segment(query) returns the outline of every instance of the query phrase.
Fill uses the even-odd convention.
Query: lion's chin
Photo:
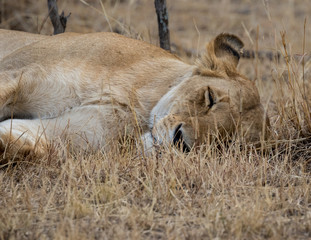
[[[168,144],[167,146],[169,145],[174,146],[178,149],[185,153],[186,153],[190,152],[191,148],[186,142],[184,138],[184,135],[182,131],[181,126],[180,126],[175,129],[173,136],[172,134],[172,139],[169,139],[169,143],[168,141],[167,143],[168,139],[165,141],[161,141],[160,139],[156,139],[152,136],[151,132],[148,132],[143,135],[142,134],[141,140],[143,144],[143,148],[145,153],[150,153],[156,148],[161,146],[165,147],[164,145]]]

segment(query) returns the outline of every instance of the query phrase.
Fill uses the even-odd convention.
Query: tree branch
[[[62,11],[61,15],[58,15],[58,9],[56,0],[47,0],[49,12],[49,16],[53,25],[54,31],[54,35],[65,32],[66,26],[67,21],[71,14],[71,12],[68,16],[64,16],[64,11]]]
[[[241,55],[241,58],[250,59],[256,59],[254,58],[258,57],[258,59],[262,60],[266,59],[271,61],[276,60],[280,61],[278,60],[282,59],[282,56],[280,52],[266,51],[259,51],[257,52],[253,50],[248,49],[244,49]],[[172,50],[171,51],[176,54],[179,55],[183,54],[189,57],[195,56],[199,56],[199,52],[195,49],[187,49],[180,46],[174,43],[172,43],[171,46],[172,46]]]
[[[257,57],[262,60],[263,59],[269,59],[270,61],[274,60],[278,60],[279,61],[281,57],[281,54],[279,52],[265,51],[257,51],[245,49],[246,50],[243,50],[241,57],[244,58],[249,59],[253,59]]]

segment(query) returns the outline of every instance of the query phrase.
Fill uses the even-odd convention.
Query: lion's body
[[[56,138],[69,139],[76,145],[85,148],[89,143],[96,148],[105,146],[113,139],[122,138],[123,134],[134,135],[134,129],[139,126],[142,134],[148,134],[154,126],[169,114],[173,106],[189,94],[189,81],[197,67],[185,63],[173,55],[159,48],[144,42],[128,38],[112,33],[104,33],[82,34],[69,33],[53,36],[44,36],[19,32],[0,30],[0,118],[0,139],[3,146],[15,140],[15,145],[23,145],[17,147],[43,152],[48,142]],[[220,73],[210,74],[209,81],[200,86],[200,82],[193,81],[193,86],[198,85],[195,90],[208,86],[211,82],[216,92],[220,89],[231,89],[231,96],[248,97],[251,103],[248,108],[257,108],[261,103],[256,89],[250,81],[238,75],[233,82],[223,78],[223,73],[220,69]],[[236,118],[240,99],[231,100],[230,115],[228,108],[218,114],[221,119],[216,120],[226,125],[229,118]],[[262,110],[256,110],[258,114],[262,116]],[[175,110],[173,119],[178,115]],[[181,123],[187,122],[184,118]]]

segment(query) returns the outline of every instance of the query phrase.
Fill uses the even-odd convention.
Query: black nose
[[[185,143],[183,138],[183,134],[181,130],[182,124],[179,124],[176,128],[174,133],[173,144],[179,148],[180,149],[182,149],[182,151],[187,153],[187,152],[191,151],[190,150],[189,146]]]

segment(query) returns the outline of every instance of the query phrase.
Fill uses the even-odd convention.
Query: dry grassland
[[[271,120],[272,138],[265,152],[235,141],[226,147],[220,142],[214,142],[196,151],[185,154],[168,149],[145,159],[135,153],[135,149],[125,148],[119,152],[100,152],[90,155],[71,155],[61,150],[67,146],[58,146],[60,154],[54,152],[37,162],[29,157],[15,164],[10,164],[0,170],[0,239],[264,239],[311,239],[311,100],[310,96],[311,66],[310,56],[311,46],[311,19],[304,19],[311,14],[311,2],[307,0],[265,0],[261,1],[243,0],[167,0],[170,17],[171,40],[177,53],[186,61],[193,62],[198,52],[202,51],[206,42],[221,32],[230,32],[242,37],[247,49],[280,53],[280,59],[242,59],[239,69],[257,84],[263,102]],[[84,32],[113,30],[157,45],[157,24],[152,0],[109,0],[103,1],[59,0],[59,8],[72,13],[68,23],[67,31]],[[45,34],[52,34],[52,28],[47,16],[46,1],[26,0],[13,1],[1,0],[1,27]]]

